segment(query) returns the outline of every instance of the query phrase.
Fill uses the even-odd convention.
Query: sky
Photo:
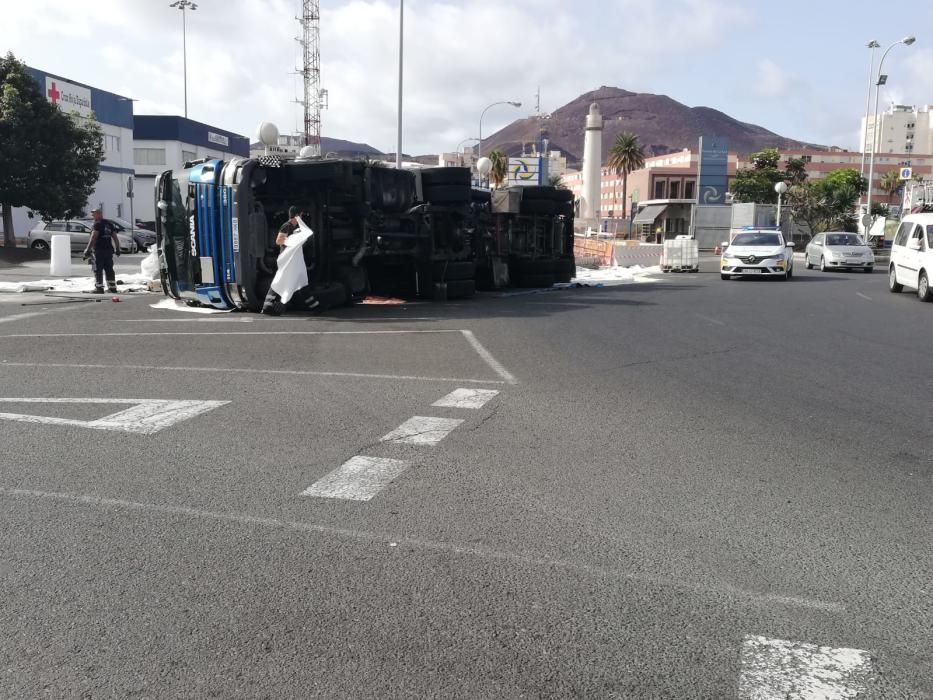
[[[918,35],[913,47],[897,46],[888,54],[884,72],[890,76],[880,104],[933,104],[933,2],[912,3],[909,11],[889,10],[876,0],[523,0],[405,0],[403,152],[417,154],[452,151],[461,140],[477,136],[480,114],[487,105],[502,100],[521,100],[521,109],[504,106],[490,108],[482,127],[487,136],[516,118],[533,115],[539,84],[542,113],[554,110],[583,93],[604,85],[665,95],[691,106],[708,106],[798,140],[855,149],[868,91],[870,53],[865,44],[876,38],[885,48],[908,34]],[[4,1],[0,16],[0,47],[38,69],[136,99],[136,114],[182,114],[183,106],[181,13],[164,0],[32,0],[25,2]],[[298,62],[299,0],[198,0],[198,10],[188,15],[189,118],[254,138],[259,121],[274,121],[283,133],[294,133],[300,126]],[[398,0],[321,0],[321,85],[329,91],[329,106],[322,118],[323,135],[368,143],[385,152],[395,152],[397,124]]]

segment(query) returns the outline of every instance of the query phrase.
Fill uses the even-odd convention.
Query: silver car
[[[875,261],[874,255],[871,249],[862,238],[855,234],[842,232],[827,232],[815,235],[807,246],[804,254],[806,268],[811,269],[817,265],[821,271],[851,269],[858,269],[868,273],[873,272]]]
[[[27,235],[27,246],[33,249],[50,252],[52,235],[65,234],[69,235],[72,254],[81,254],[86,248],[92,233],[91,223],[85,221],[77,220],[58,220],[49,222],[39,222]],[[131,236],[123,232],[117,231],[121,253],[134,253],[138,252],[138,246]]]

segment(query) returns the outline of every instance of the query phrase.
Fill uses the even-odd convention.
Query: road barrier
[[[574,236],[574,256],[578,265],[585,266],[593,265],[598,267],[611,266],[615,259],[615,246],[613,240],[603,240],[581,236]]]

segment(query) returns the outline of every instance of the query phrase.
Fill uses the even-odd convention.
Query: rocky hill
[[[533,143],[547,136],[551,149],[566,152],[570,166],[579,165],[583,151],[585,117],[592,102],[598,103],[604,120],[603,145],[603,160],[616,137],[625,130],[638,134],[647,156],[659,155],[689,148],[694,151],[702,134],[728,137],[731,150],[743,155],[771,146],[781,148],[823,147],[786,138],[759,126],[742,122],[714,109],[706,107],[689,107],[667,96],[632,92],[606,86],[584,94],[545,117],[534,117],[517,120],[483,141],[483,151],[487,153],[494,148],[500,148],[511,156],[522,153],[522,143]]]

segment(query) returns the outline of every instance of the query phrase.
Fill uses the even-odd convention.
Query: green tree
[[[752,154],[748,159],[752,167],[740,170],[730,184],[730,189],[736,202],[749,202],[765,204],[777,204],[777,195],[773,187],[779,182],[789,179],[784,171],[779,170],[777,166],[780,160],[780,154],[778,150],[769,148]]]
[[[904,184],[900,178],[900,172],[897,170],[892,170],[885,173],[880,180],[880,188],[890,196],[894,196]]]
[[[622,217],[626,217],[627,189],[627,178],[630,173],[645,166],[645,154],[636,134],[629,132],[622,132],[617,138],[609,150],[608,167],[613,170],[616,175],[622,177],[623,192],[622,197]]]
[[[507,179],[508,175],[508,158],[504,152],[498,149],[494,149],[488,156],[492,164],[489,176],[491,183],[497,188],[501,186]]]
[[[97,120],[66,114],[44,98],[37,83],[28,74],[24,65],[9,52],[0,62],[0,189],[5,246],[16,245],[12,227],[12,208],[22,206],[30,207],[46,219],[71,217],[82,214],[99,176],[99,170],[104,154],[102,133]]]
[[[561,175],[554,174],[548,177],[548,185],[556,188],[563,189],[567,189],[565,184]]]
[[[790,186],[798,185],[805,181],[808,177],[806,170],[806,162],[803,158],[793,157],[789,157],[787,161],[787,165],[785,169],[785,178]]]
[[[809,227],[811,234],[832,230],[856,231],[857,225],[856,209],[859,198],[866,190],[867,182],[855,169],[841,169],[832,172],[825,177],[818,180],[807,180],[789,190],[787,196],[787,203],[795,219],[804,223]]]

